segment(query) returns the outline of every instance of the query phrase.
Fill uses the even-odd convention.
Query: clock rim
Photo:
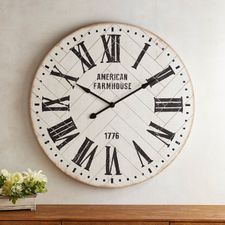
[[[72,179],[83,184],[93,187],[107,189],[117,189],[129,187],[143,183],[152,180],[155,176],[160,174],[164,170],[175,160],[183,149],[187,141],[190,137],[190,134],[193,127],[193,123],[195,116],[195,94],[192,80],[189,72],[186,66],[180,56],[175,49],[163,39],[156,34],[150,30],[141,26],[127,23],[119,22],[98,22],[84,25],[74,30],[63,37],[49,49],[43,58],[40,62],[36,67],[35,71],[31,85],[30,91],[29,106],[30,110],[29,111],[29,118],[31,122],[32,126],[33,134],[34,132],[35,139],[42,150],[51,162],[56,166],[59,171],[68,176]],[[78,176],[77,177],[71,176],[73,175],[66,171],[66,168],[60,166],[56,161],[52,160],[45,149],[42,145],[36,132],[34,124],[34,120],[32,114],[32,90],[34,89],[35,79],[40,67],[49,55],[50,52],[62,41],[67,38],[74,33],[79,31],[85,28],[98,26],[99,25],[117,25],[128,26],[139,29],[152,34],[158,39],[166,44],[171,50],[175,52],[177,56],[183,65],[188,75],[191,88],[192,98],[192,111],[193,111],[190,123],[190,127],[185,139],[177,150],[172,159],[168,163],[163,166],[153,175],[145,179],[140,181],[127,184],[118,185],[113,185],[113,186],[102,183],[99,185],[91,183],[87,183]]]

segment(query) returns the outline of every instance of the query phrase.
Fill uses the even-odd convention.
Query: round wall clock
[[[186,140],[190,131],[192,122],[194,101],[192,86],[188,73],[182,61],[172,48],[160,38],[151,32],[134,26],[115,23],[102,23],[81,28],[63,39],[47,54],[36,73],[32,87],[31,100],[31,114],[33,125],[38,141],[49,158],[65,173],[78,180],[94,186],[109,187],[120,187],[142,182],[152,177],[168,165],[180,151]]]

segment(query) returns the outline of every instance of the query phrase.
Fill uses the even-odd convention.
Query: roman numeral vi
[[[112,154],[111,156],[110,151],[111,147],[110,146],[106,146],[106,171],[105,175],[112,175],[112,169],[114,165],[115,170],[115,174],[117,175],[121,175],[121,174],[118,161],[117,152],[115,146]]]

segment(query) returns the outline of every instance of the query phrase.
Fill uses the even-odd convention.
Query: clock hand
[[[96,116],[109,108],[113,108],[115,105],[128,97],[142,89],[145,89],[149,84],[151,87],[151,83],[155,82],[155,79],[150,79],[145,83],[141,85],[141,86],[130,93],[126,95],[120,99],[114,102],[110,102],[109,105],[102,109],[96,113],[94,113],[90,114],[90,118],[92,119],[96,118]]]
[[[110,102],[109,102],[100,96],[99,96],[91,91],[91,90],[78,84],[76,85],[78,86],[82,89],[87,93],[91,94],[96,97],[100,99],[108,104],[110,104]]]

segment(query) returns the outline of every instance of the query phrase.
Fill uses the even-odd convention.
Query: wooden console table
[[[41,205],[37,205],[37,212],[27,211],[0,212],[0,225],[225,225],[225,206],[182,206],[172,205],[168,206],[164,205],[161,206],[157,205],[119,205],[121,206],[113,205]]]

